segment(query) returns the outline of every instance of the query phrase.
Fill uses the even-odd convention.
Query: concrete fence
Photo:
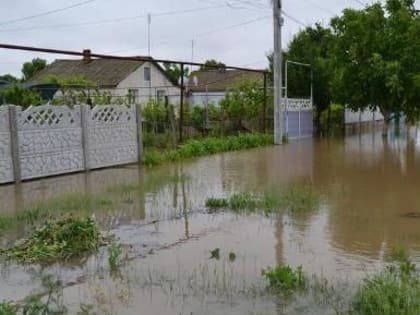
[[[141,111],[138,106],[129,107],[120,105],[97,106],[91,109],[88,105],[73,106],[75,107],[45,105],[28,108],[24,111],[20,106],[4,105],[0,107],[0,183],[17,182],[25,180],[112,166],[140,162],[142,154]]]

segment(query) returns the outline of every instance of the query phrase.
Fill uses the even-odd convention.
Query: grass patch
[[[48,222],[40,228],[36,229],[31,237],[18,242],[12,247],[1,252],[6,258],[15,260],[22,263],[43,263],[69,259],[74,257],[78,257],[95,251],[105,242],[100,234],[95,221],[90,218],[76,218],[70,217],[58,221]]]
[[[320,203],[320,196],[312,187],[308,186],[292,186],[286,188],[282,190],[279,196],[279,206],[283,209],[287,210],[292,213],[312,211],[318,208]]]
[[[263,276],[265,277],[268,282],[268,286],[269,290],[279,293],[288,293],[296,290],[305,288],[307,281],[304,273],[301,266],[300,266],[293,270],[290,266],[279,266],[273,269],[268,268],[262,272]]]
[[[146,151],[144,155],[143,163],[150,167],[162,164],[163,162],[170,161],[174,161],[224,152],[233,151],[252,148],[270,145],[273,144],[273,136],[265,134],[243,134],[243,135],[220,138],[213,137],[196,140],[192,139],[187,141],[176,149],[169,151],[162,152],[156,151]]]
[[[272,193],[256,194],[243,193],[235,194],[227,198],[210,198],[206,200],[205,205],[212,210],[219,209],[228,209],[235,212],[252,212],[261,211],[267,214],[283,211],[287,211],[291,213],[309,212],[318,209],[320,202],[320,197],[311,187],[303,186],[294,186],[283,189],[280,193],[276,194]]]
[[[364,280],[359,290],[355,299],[355,309],[358,314],[365,315],[381,314],[386,315],[399,315],[397,314],[411,315],[420,314],[420,283],[417,277],[394,271],[386,271]]]
[[[217,209],[228,208],[229,206],[229,201],[228,199],[218,198],[208,198],[206,201],[205,206],[208,208],[213,209]]]

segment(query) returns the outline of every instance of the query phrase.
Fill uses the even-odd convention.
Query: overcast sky
[[[230,65],[266,68],[266,53],[271,50],[273,44],[272,33],[272,17],[270,0],[62,0],[58,1],[46,0],[0,0],[0,42],[3,43],[82,51],[86,47],[97,53],[110,53],[124,55],[148,55],[147,34],[147,14],[151,12],[151,55],[156,58],[182,60],[192,60],[202,62],[208,59],[218,59]],[[332,16],[340,13],[345,7],[362,8],[362,4],[372,0],[283,0],[285,18],[283,47],[285,47],[296,32],[305,25],[311,25],[317,22],[327,24]],[[51,61],[58,58],[69,58],[50,54],[40,54],[0,49],[0,74],[10,73],[19,77],[22,63],[37,56]],[[194,38],[194,56],[192,56],[192,42]]]

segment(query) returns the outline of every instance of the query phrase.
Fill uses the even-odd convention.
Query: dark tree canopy
[[[212,70],[223,69],[227,66],[222,62],[214,60],[216,59],[211,59],[206,61],[205,61],[204,65],[200,67],[200,70]]]
[[[321,112],[326,109],[331,102],[332,97],[331,92],[331,79],[333,76],[333,70],[330,56],[334,38],[330,29],[317,24],[313,27],[308,27],[296,34],[290,43],[287,51],[283,52],[283,71],[285,71],[285,66],[286,60],[302,63],[311,64],[310,68],[289,63],[288,70],[288,97],[299,98],[309,98],[311,85],[311,68],[313,72],[313,90],[314,104],[316,108],[315,124],[317,129],[319,130]],[[270,73],[272,73],[273,65],[273,54],[268,55]],[[285,72],[283,72],[283,85],[285,85]]]
[[[41,70],[45,68],[47,64],[46,60],[39,58],[35,58],[29,62],[25,62],[22,67],[23,80],[27,80]]]
[[[420,19],[413,14],[413,0],[387,0],[385,4],[374,4],[362,10],[346,9],[341,16],[334,19],[331,24],[336,35],[334,54],[336,71],[333,83],[334,91],[337,100],[354,110],[370,108],[379,108],[387,123],[395,115],[404,114],[411,120],[417,120],[420,116],[419,104],[420,92]]]
[[[176,64],[168,63],[164,63],[163,66],[166,74],[172,82],[172,83],[177,84],[178,84],[178,81],[181,76],[181,69],[180,65]],[[189,71],[190,72],[188,67],[184,67],[184,77],[186,77],[189,75]]]
[[[10,83],[15,83],[19,81],[19,79],[10,74],[6,74],[4,75],[0,75],[0,83],[1,81],[5,82]]]

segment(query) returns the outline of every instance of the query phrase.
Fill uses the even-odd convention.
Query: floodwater
[[[106,196],[113,199],[113,204],[93,209],[87,213],[95,216],[103,230],[112,233],[123,247],[123,260],[118,275],[110,274],[105,251],[81,261],[45,267],[35,266],[3,265],[0,274],[0,300],[20,301],[29,294],[39,292],[40,281],[35,275],[41,271],[56,275],[63,283],[63,300],[71,314],[76,314],[84,304],[94,308],[92,314],[242,314],[334,314],[332,306],[324,304],[314,305],[310,297],[282,301],[264,292],[265,282],[261,274],[262,269],[283,264],[302,267],[307,274],[326,278],[332,283],[354,285],[369,273],[383,268],[387,254],[395,245],[409,248],[414,263],[420,262],[420,143],[414,130],[409,134],[383,140],[379,133],[367,133],[339,139],[304,139],[284,145],[216,155],[151,169],[142,169],[132,166],[72,175],[0,187],[1,215],[17,215],[23,210],[67,195]],[[292,185],[310,185],[320,194],[321,200],[319,208],[309,213],[285,214],[268,217],[256,214],[240,215],[227,212],[210,213],[205,207],[205,200],[210,197],[224,197],[236,192],[262,192]],[[0,239],[3,246],[25,236],[28,227],[20,225],[7,231]],[[210,251],[220,248],[220,259],[210,259]],[[229,260],[229,253],[235,253],[235,261]]]

